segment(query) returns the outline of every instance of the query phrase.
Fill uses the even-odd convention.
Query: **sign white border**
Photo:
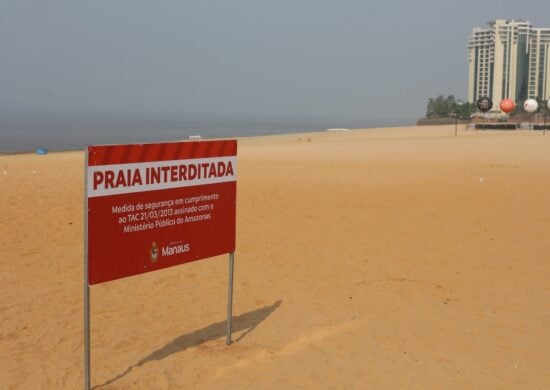
[[[91,166],[87,168],[87,192],[88,198],[141,192],[170,189],[221,183],[236,181],[237,156],[229,156],[227,157],[220,157],[176,160],[160,161],[106,165]],[[219,162],[224,163],[227,167],[230,162],[233,170],[232,174],[213,177],[207,177],[195,178],[191,180],[169,181],[151,184],[146,184],[131,186],[121,186],[114,188],[100,188],[94,189],[94,173],[99,172],[104,173],[108,171],[116,172],[115,176],[121,171],[125,172],[128,170],[132,171],[139,170],[143,181],[146,177],[146,170],[166,167],[170,167],[182,165],[191,165],[200,166],[203,164],[216,164]]]

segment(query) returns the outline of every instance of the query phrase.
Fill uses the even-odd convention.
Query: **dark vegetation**
[[[456,117],[460,119],[466,119],[470,118],[471,114],[475,112],[475,104],[458,100],[452,95],[445,96],[440,94],[437,98],[429,98],[427,107],[426,118],[432,119],[437,118],[441,118]]]

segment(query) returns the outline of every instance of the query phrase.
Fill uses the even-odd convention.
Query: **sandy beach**
[[[474,132],[461,127],[456,138],[453,126],[376,129],[239,138],[238,165],[237,236],[234,302],[234,344],[225,346],[225,321],[227,290],[227,255],[91,287],[91,345],[92,387],[104,389],[550,389],[550,135],[539,132]],[[83,225],[84,153],[78,152],[0,156],[0,389],[78,389],[83,387]]]

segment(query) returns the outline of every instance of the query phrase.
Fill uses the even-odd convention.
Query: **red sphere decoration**
[[[500,104],[500,110],[506,113],[512,112],[515,108],[515,104],[513,100],[506,98],[508,99],[503,99]]]

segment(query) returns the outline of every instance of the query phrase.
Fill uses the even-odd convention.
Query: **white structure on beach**
[[[516,101],[522,101],[529,98],[538,98],[546,100],[550,97],[550,28],[533,28],[530,22],[522,20],[496,20],[488,23],[488,28],[474,28],[469,39],[469,70],[468,101],[475,102],[482,96],[486,96],[492,99],[497,105],[503,98],[510,98]]]

